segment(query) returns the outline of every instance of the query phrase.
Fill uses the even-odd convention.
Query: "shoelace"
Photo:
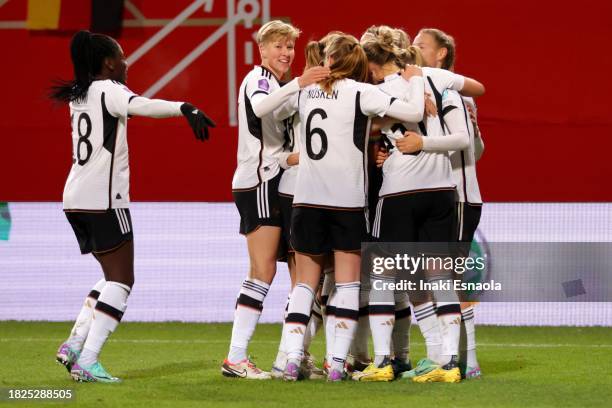
[[[254,371],[259,374],[260,372],[261,374],[261,370],[257,368],[255,364],[249,360],[247,360],[247,366]]]

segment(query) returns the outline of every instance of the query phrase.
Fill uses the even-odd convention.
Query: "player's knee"
[[[276,271],[276,263],[256,262],[251,263],[251,270],[250,277],[260,280],[267,283],[271,283]]]

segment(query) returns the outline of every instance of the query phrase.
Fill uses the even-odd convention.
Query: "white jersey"
[[[274,119],[272,114],[266,115],[262,118],[258,118],[253,111],[251,100],[258,95],[268,95],[281,87],[279,83],[270,70],[260,66],[255,66],[253,70],[245,77],[240,87],[238,101],[239,124],[238,129],[239,134],[237,158],[237,167],[233,177],[232,186],[233,191],[256,188],[261,183],[269,180],[276,176],[280,170],[277,156],[283,151],[284,138],[283,123]]]
[[[73,164],[66,182],[63,195],[63,206],[65,210],[104,210],[114,208],[127,208],[129,204],[129,174],[127,130],[128,105],[131,98],[136,96],[123,84],[110,80],[99,80],[93,82],[89,88],[85,101],[81,103],[71,102],[70,109],[72,128],[73,154]]]
[[[301,125],[299,119],[299,115],[295,114],[284,121],[285,125],[285,151],[293,153],[299,152],[300,132]],[[282,174],[278,189],[279,194],[290,196],[294,195],[297,178],[298,169],[299,165],[294,165],[285,170]]]
[[[390,127],[381,130],[393,146],[390,155],[383,165],[383,182],[379,193],[379,197],[436,189],[451,189],[455,187],[450,164],[448,152],[428,152],[422,151],[411,154],[404,154],[395,147],[396,142],[408,130],[418,133],[424,136],[440,136],[445,134],[438,117],[426,117],[420,124],[410,123],[397,123]],[[433,68],[422,68],[426,92],[433,96],[434,94],[431,84],[441,93],[448,89],[462,89],[464,81],[464,77],[445,70]],[[385,77],[384,82],[378,85],[383,91],[399,99],[405,100],[410,97],[410,89],[400,75],[393,74]],[[445,93],[439,109],[441,111],[453,104]]]
[[[464,150],[452,152],[450,156],[452,168],[453,177],[457,186],[458,201],[477,204],[481,204],[482,200],[476,173],[476,162],[474,144],[475,146],[475,137],[474,128],[469,116],[467,109],[466,104],[472,104],[475,108],[475,103],[472,98],[464,97],[460,109],[464,117],[470,140],[468,148]],[[452,91],[451,92],[456,94],[456,92]]]
[[[361,209],[367,206],[367,150],[370,120],[370,116],[384,116],[393,101],[392,97],[369,84],[360,83],[350,79],[336,81],[329,95],[317,85],[312,85],[301,91],[298,105],[301,124],[300,157],[294,201],[295,206],[310,206],[339,209]]]

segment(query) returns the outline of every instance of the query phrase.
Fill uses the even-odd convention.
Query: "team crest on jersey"
[[[267,79],[260,79],[258,82],[258,87],[259,89],[267,92],[268,90],[269,92],[270,87],[269,83]]]

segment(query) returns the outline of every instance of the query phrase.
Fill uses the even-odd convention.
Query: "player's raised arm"
[[[156,118],[162,118],[175,117],[183,115],[192,129],[197,139],[203,141],[209,139],[209,127],[214,128],[215,124],[205,113],[192,105],[188,103],[168,101],[159,99],[151,99],[141,96],[137,96],[130,99],[128,106],[128,114],[132,116],[140,116]]]
[[[330,72],[329,68],[317,66],[305,69],[302,76],[295,78],[284,86],[269,94],[265,92],[254,92],[251,98],[251,102],[255,115],[260,118],[271,113],[288,101],[290,97],[298,92],[305,87],[318,82],[328,77]]]

